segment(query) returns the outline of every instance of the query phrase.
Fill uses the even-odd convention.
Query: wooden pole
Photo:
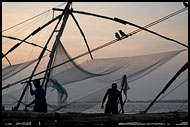
[[[50,55],[50,59],[48,63],[47,68],[48,71],[46,71],[45,77],[46,81],[44,81],[45,83],[45,94],[47,90],[47,83],[49,82],[50,70],[48,70],[49,69],[51,68],[52,64],[55,51],[58,43],[60,43],[60,39],[62,35],[67,21],[69,16],[69,10],[70,6],[72,3],[73,2],[68,2],[65,8],[65,11],[63,11],[64,15],[63,21],[61,25],[58,33],[56,37],[56,39],[53,45]]]
[[[185,64],[184,65],[173,77],[166,85],[162,90],[151,103],[144,112],[145,114],[150,108],[160,96],[160,95],[164,93],[167,89],[175,80],[179,75],[187,69],[189,64],[188,63],[188,62]]]
[[[86,45],[91,58],[92,60],[93,58],[93,57],[89,46],[83,31],[82,30],[78,22],[73,14],[71,12],[71,15],[77,26],[81,34],[82,35]]]
[[[48,41],[40,54],[38,58],[38,60],[32,72],[30,77],[29,78],[28,82],[24,88],[24,89],[16,106],[16,107],[13,108],[17,110],[18,110],[18,109],[20,105],[20,103],[21,103],[27,89],[29,84],[31,81],[38,66],[46,50],[47,46],[49,42],[50,41]],[[42,26],[43,27],[40,27],[34,31],[31,35],[34,35],[35,34],[50,24],[58,19],[62,18],[63,14],[62,14],[58,16]],[[20,44],[26,40],[28,38],[24,39],[24,40],[20,42]],[[30,36],[29,34],[28,39]]]
[[[35,30],[29,35],[19,43],[18,43],[15,45],[10,49],[9,48],[9,52],[8,50],[2,57],[3,58],[7,55],[18,47],[29,38],[32,36],[33,36],[41,30],[55,21],[61,17],[63,15],[60,15],[55,18],[51,20],[47,23],[40,27]]]

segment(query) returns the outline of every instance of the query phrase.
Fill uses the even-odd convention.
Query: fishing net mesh
[[[118,84],[118,90],[121,86],[122,75],[127,75],[127,79],[128,83],[136,80],[142,77],[156,69],[165,63],[178,54],[184,51],[184,50],[171,51],[167,52],[139,56],[123,57],[116,58],[94,59],[83,63],[79,65],[75,62],[71,60],[71,58],[61,43],[57,43],[56,52],[54,59],[53,66],[60,64],[65,62],[65,64],[50,70],[50,81],[48,84],[46,98],[48,105],[48,110],[54,111],[67,112],[83,112],[93,107],[101,102],[106,91],[111,85],[114,82]],[[20,96],[23,88],[18,89],[2,95],[2,104],[9,104],[9,106],[13,106],[17,103]],[[26,94],[25,96],[28,96],[28,100],[21,103],[23,106],[27,103],[31,102],[33,98],[29,95]]]
[[[37,61],[37,59],[36,59],[22,63],[14,65],[8,66],[2,69],[2,81],[7,79],[21,71],[26,68],[30,65]]]
[[[184,50],[179,50],[177,51],[173,51],[155,54],[144,55],[140,56],[124,57],[117,58],[95,59],[85,62],[79,65],[73,61],[71,61],[63,65],[51,70],[51,74],[50,78],[55,79],[64,87],[68,90],[68,94],[67,103],[66,103],[52,111],[71,112],[81,112],[86,110],[96,105],[101,102],[106,91],[111,85],[114,82],[118,83],[119,90],[121,86],[122,75],[127,75],[128,84],[129,83],[138,79],[142,77],[151,72]],[[57,44],[56,54],[53,67],[66,61],[71,60],[71,58],[61,43]]]

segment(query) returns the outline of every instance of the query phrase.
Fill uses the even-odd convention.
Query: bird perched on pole
[[[121,35],[122,36],[128,37],[127,33],[126,35],[122,30],[119,30],[119,32]]]
[[[115,37],[119,40],[121,40],[121,38],[117,32],[115,33]]]

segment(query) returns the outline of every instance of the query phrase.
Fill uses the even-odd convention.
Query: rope
[[[40,36],[42,31],[40,31],[36,39],[35,45],[36,44]],[[43,25],[46,21],[49,13],[49,10],[45,18],[44,19]],[[29,57],[30,57],[34,49],[34,46],[33,48]],[[27,59],[27,61],[28,61],[28,60]]]
[[[35,46],[33,46],[32,50],[31,50],[29,55],[26,61],[30,61],[29,60],[34,50]],[[44,18],[44,20],[43,24],[44,24],[46,20],[49,13],[49,10],[47,14]],[[41,31],[40,31],[36,39],[36,43],[35,41],[36,44],[38,40],[41,33]],[[18,79],[20,79],[20,78],[24,72],[25,71],[27,71],[25,70],[23,71],[21,71],[21,72]],[[41,61],[41,64],[39,66],[43,63]]]
[[[175,12],[164,17],[149,24],[143,27],[146,28],[147,28],[157,24],[161,22],[174,16],[178,14],[182,13],[182,12],[187,10],[187,8],[183,8]],[[130,33],[132,34],[132,35],[138,32],[142,31],[142,29],[137,29],[139,30],[136,30]]]
[[[186,108],[180,109],[179,111],[175,111],[177,112],[181,111],[182,112],[184,110],[188,111],[188,107]]]
[[[180,86],[184,84],[188,79],[187,77],[187,79],[180,83],[180,84],[170,91],[165,95],[161,98],[154,103],[156,103],[165,97],[169,94]],[[184,103],[185,103],[185,102],[184,101]],[[143,110],[143,112],[144,112],[144,111]]]
[[[33,19],[43,14],[48,12],[50,10],[46,11],[35,16],[24,21],[13,26],[2,31],[2,33],[11,29],[24,23],[31,20],[32,19]]]
[[[176,89],[180,86],[184,84],[188,79],[187,79],[182,82],[180,84],[170,91],[165,95],[158,100],[159,101],[163,99],[165,97]]]
[[[52,10],[52,8],[39,14],[28,19],[24,21],[13,26],[6,29],[1,32],[3,32],[7,31],[11,29],[24,23],[28,21],[30,21],[30,20],[35,18],[48,12],[51,10]],[[65,2],[61,4],[56,6],[57,7],[64,5],[66,2]]]
[[[34,24],[38,22],[41,20],[41,18],[43,18],[43,16],[39,17],[34,20],[31,20],[32,21],[27,24],[21,28],[20,28],[19,27],[16,29],[12,31],[6,35],[17,36],[19,35],[27,29],[30,28]],[[6,45],[7,43],[10,42],[10,40],[6,40],[2,42],[3,43],[3,45]],[[17,32],[15,35],[13,35],[13,33]],[[39,20],[37,21],[37,20]],[[31,24],[31,25],[30,24]],[[30,25],[30,26],[29,25]],[[11,41],[12,42],[12,41]]]
[[[188,48],[188,46],[178,41],[165,36],[159,34],[155,32],[145,28],[146,27],[142,27],[133,23],[127,21],[117,18],[116,17],[112,18],[105,16],[94,14],[86,12],[78,11],[73,11],[72,9],[72,12],[82,14],[89,15],[102,18],[118,22],[119,23],[124,24],[124,25],[128,24],[132,26],[136,27],[142,30],[144,30],[148,32],[158,36],[167,40],[175,42],[183,46]],[[125,38],[129,36],[128,34]],[[119,40],[121,40],[120,38]]]
[[[49,25],[55,21],[59,19],[60,21],[60,19],[63,15],[63,13],[59,15],[55,18],[51,20],[42,26],[37,28],[38,29],[36,29],[24,39],[19,43],[18,43],[11,48],[6,52],[4,56],[1,57],[3,58],[18,47],[25,41],[32,36],[33,36],[37,33],[42,30]]]
[[[14,31],[8,34],[11,35],[14,33],[19,31],[19,30],[21,31],[13,36],[18,36],[20,34],[24,31],[31,27],[35,24],[39,22],[43,19],[45,19],[43,18],[47,15],[43,15],[39,17],[34,20],[30,20],[32,21],[30,22],[21,28],[19,28]],[[49,13],[49,12],[50,11],[46,12]]]
[[[165,39],[171,41],[176,42],[176,43],[181,45],[187,48],[188,48],[188,46],[176,40],[170,38],[162,35],[150,30],[145,28],[146,27],[142,27],[133,23],[127,21],[123,21],[126,23],[124,24],[129,24],[130,25],[141,29],[153,34]],[[117,20],[116,19],[116,21],[117,21]]]
[[[61,4],[56,6],[55,8],[58,7],[62,6],[68,2],[65,2]]]
[[[5,55],[5,57],[11,67],[11,63],[7,57]],[[2,56],[4,56],[3,52],[2,51]]]
[[[144,28],[148,28],[157,24],[161,22],[174,16],[181,13],[186,10],[188,9],[186,8],[182,8],[184,9],[181,9],[175,12],[164,17],[149,24],[145,26],[144,27]],[[113,40],[96,48],[90,51],[92,52],[96,50],[98,50],[108,46],[115,43],[119,41],[120,40],[114,39],[116,40]],[[128,36],[131,36],[141,31],[142,31],[142,29],[138,29],[134,31],[133,31],[128,34],[127,35],[127,36],[125,37],[121,37],[121,40],[127,38],[127,37]]]
[[[129,23],[127,24],[129,24],[136,27],[140,28],[148,32],[156,35],[167,40],[175,42],[178,44],[179,44],[187,48],[188,48],[188,46],[178,41],[165,36],[159,34],[155,32],[142,27],[135,24]]]
[[[23,41],[21,40],[21,39],[10,36],[6,36],[2,35],[2,37],[7,38],[13,40]],[[26,44],[30,44],[30,45],[38,47],[43,49],[43,47],[39,45],[26,41],[24,41]],[[50,52],[49,48],[48,50],[47,48],[46,50]]]
[[[184,104],[188,101],[188,97],[181,105],[178,109],[177,112],[180,111],[184,110],[185,109],[181,109]]]

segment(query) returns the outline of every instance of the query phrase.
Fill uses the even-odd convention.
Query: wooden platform
[[[188,113],[186,112],[174,112],[160,113],[132,114],[121,114],[115,115],[99,113],[88,113],[90,114],[84,113],[56,113],[58,112],[50,113],[40,113],[32,112],[14,111],[2,111],[2,124],[13,123],[31,122],[36,121],[44,121],[46,124],[51,125],[58,125],[71,124],[76,125],[80,124],[85,125],[94,125],[99,124],[97,125],[112,123],[127,123],[131,122],[150,123],[167,123],[174,124],[184,122],[188,122]]]

